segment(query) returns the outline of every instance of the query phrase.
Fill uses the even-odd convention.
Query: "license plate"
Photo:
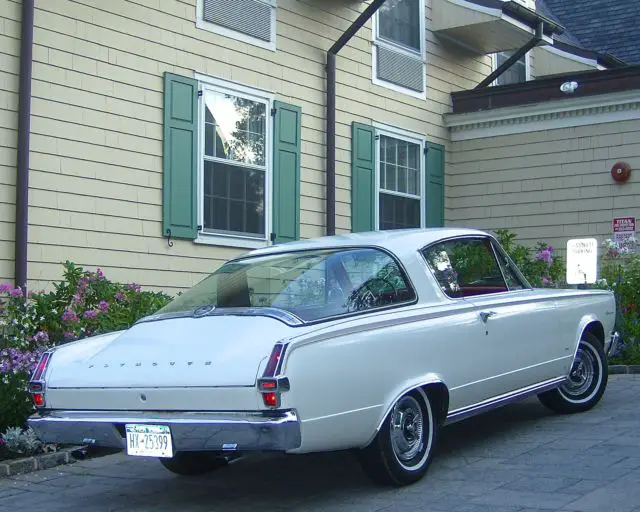
[[[169,458],[173,457],[173,451],[171,434],[169,426],[155,425],[127,424],[125,427],[126,432],[127,454],[132,456],[153,457],[160,457]]]

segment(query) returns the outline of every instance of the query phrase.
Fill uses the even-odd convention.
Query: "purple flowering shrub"
[[[516,234],[504,229],[495,231],[499,242],[533,287],[560,287],[564,285],[565,269],[563,259],[555,253],[555,249],[547,244],[542,242],[538,243],[534,249],[515,242]]]
[[[145,291],[137,284],[120,284],[109,281],[101,270],[88,271],[69,262],[65,262],[63,280],[54,284],[54,291],[30,293],[25,297],[21,289],[5,283],[0,283],[0,432],[11,426],[23,426],[26,419],[33,410],[26,388],[30,374],[40,354],[47,348],[98,334],[126,329],[142,317],[152,314],[169,302],[170,297],[164,293]]]

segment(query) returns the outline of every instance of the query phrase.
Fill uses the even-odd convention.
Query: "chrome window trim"
[[[448,242],[453,240],[476,239],[487,239],[491,242],[500,245],[495,238],[489,234],[471,234],[467,235],[459,235],[443,238],[428,244],[417,250],[429,271],[432,278],[438,285],[436,287],[441,296],[452,302],[467,301],[473,302],[473,296],[469,297],[452,297],[446,294],[441,288],[437,278],[434,273],[425,256],[424,252],[430,248],[439,244]],[[506,292],[499,292],[477,295],[477,297],[498,297],[504,295],[508,296],[517,292],[530,291],[534,290],[525,279],[524,281],[529,287],[522,290],[510,290],[505,281]],[[518,274],[521,279],[524,279],[522,275],[518,270]],[[504,253],[511,263],[513,261]],[[514,269],[518,268],[514,263]]]

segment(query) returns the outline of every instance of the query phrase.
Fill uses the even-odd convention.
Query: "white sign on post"
[[[567,250],[566,279],[568,284],[580,285],[581,284],[592,284],[596,282],[597,278],[597,249],[598,245],[596,239],[590,238],[588,239],[577,239],[569,240],[567,244]]]

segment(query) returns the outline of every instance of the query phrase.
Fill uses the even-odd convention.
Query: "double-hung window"
[[[270,115],[270,98],[204,83],[202,87],[201,120],[202,177],[200,182],[201,190],[200,224],[204,234],[222,234],[265,240],[268,222],[267,195],[270,188],[270,142],[271,138]]]
[[[378,11],[374,17],[373,30],[373,82],[417,97],[424,98],[426,85],[425,62],[425,0],[387,0]]]
[[[377,169],[379,190],[378,195],[378,229],[383,230],[409,228],[418,228],[424,226],[423,215],[424,190],[422,172],[424,168],[424,144],[422,140],[383,131],[378,131],[377,138]]]
[[[227,37],[275,51],[276,47],[276,0],[197,0],[197,17],[196,26],[201,29],[207,30]]]
[[[199,243],[231,247],[252,248],[299,239],[300,211],[301,108],[278,101],[270,93],[200,75],[194,78],[165,73],[164,88],[163,209],[163,234],[171,239],[188,239]]]
[[[352,127],[351,230],[357,232],[444,226],[445,146],[426,140],[424,136],[394,127],[375,123],[371,125],[353,122]]]

